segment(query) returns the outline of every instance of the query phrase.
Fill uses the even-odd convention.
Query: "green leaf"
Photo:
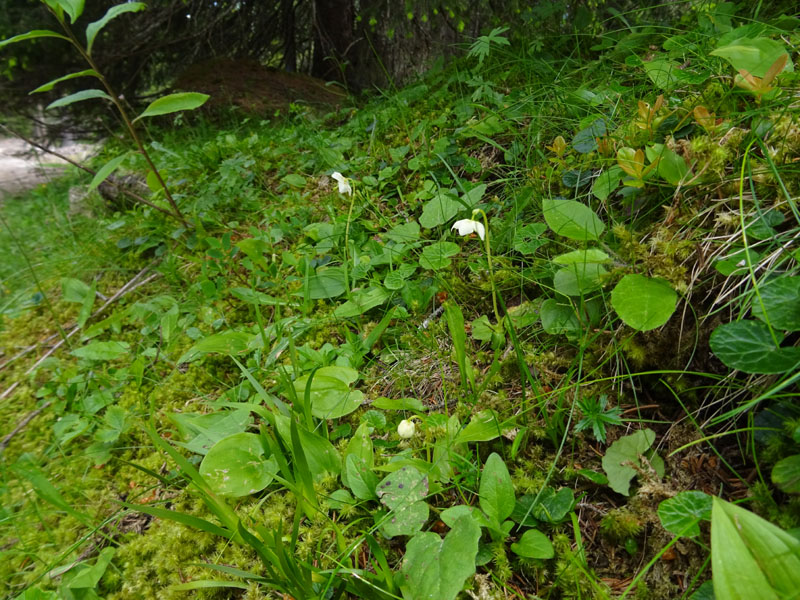
[[[630,274],[623,277],[613,290],[611,296],[611,302],[614,309],[625,324],[639,331],[648,331],[661,326],[667,322],[674,312],[677,304],[677,294],[664,280],[648,278],[637,274]]]
[[[495,439],[502,434],[502,426],[506,423],[501,423],[498,415],[493,409],[487,409],[474,414],[465,428],[457,435],[454,443],[483,442]]]
[[[382,236],[386,238],[386,239],[398,243],[411,243],[417,241],[420,236],[420,226],[415,220],[410,222],[401,224],[396,226]]]
[[[104,91],[97,89],[89,89],[74,93],[53,102],[48,105],[45,110],[66,106],[76,102],[97,98],[112,100],[110,96]]]
[[[429,507],[424,501],[428,493],[428,478],[413,467],[405,466],[387,476],[377,485],[377,494],[381,501],[390,511],[389,515],[382,521],[381,529],[386,536],[391,538],[398,535],[412,535],[420,530],[427,521],[429,514]]]
[[[587,249],[576,250],[563,254],[557,256],[551,259],[553,263],[563,265],[570,265],[578,263],[602,263],[611,261],[611,258],[604,252],[596,248],[585,248]]]
[[[201,106],[208,100],[210,96],[201,93],[189,92],[182,92],[180,93],[170,94],[153,101],[133,122],[142,118],[163,115],[186,110],[193,110]]]
[[[774,466],[772,472],[772,481],[778,488],[787,493],[792,493],[796,494],[800,493],[800,454],[787,457],[777,462]]]
[[[582,296],[601,287],[603,282],[604,277],[608,272],[602,265],[595,263],[573,263],[566,267],[559,269],[554,276],[554,288],[560,293],[567,296]]]
[[[642,63],[643,68],[655,86],[663,90],[668,91],[672,90],[678,82],[678,75],[680,72],[680,65],[676,62],[663,58],[655,58],[657,59]]]
[[[370,406],[386,410],[408,410],[423,414],[426,410],[424,405],[419,399],[413,398],[390,399],[390,398],[381,397],[374,400]]]
[[[113,173],[124,161],[128,157],[128,153],[125,153],[112,159],[104,164],[97,172],[88,186],[88,190],[92,191],[95,189]]]
[[[244,302],[260,306],[268,306],[285,305],[289,303],[264,293],[250,288],[240,287],[233,287],[228,291],[235,297]]]
[[[459,201],[457,197],[451,191],[442,190],[436,194],[433,198],[424,204],[422,214],[419,219],[419,223],[422,227],[430,229],[441,225],[447,222],[457,215],[461,211],[465,208]]]
[[[632,463],[642,468],[641,456],[646,456],[648,450],[655,439],[655,432],[649,429],[645,429],[623,437],[611,444],[602,460],[602,466],[608,477],[610,487],[615,491],[625,496],[629,495],[630,482],[637,474],[636,470],[625,463]],[[655,454],[649,459],[652,467],[663,476],[663,461]]]
[[[75,575],[70,578],[66,574],[64,581],[68,589],[91,589],[96,587],[102,578],[116,551],[115,547],[107,547],[100,551],[95,564],[76,572],[72,571]]]
[[[515,496],[513,484],[507,468],[501,457],[496,453],[492,453],[486,460],[480,480],[479,497],[481,509],[494,523],[500,524],[512,514],[515,504]]]
[[[604,202],[618,186],[624,175],[622,170],[619,166],[614,165],[600,174],[595,180],[592,189],[593,195]]]
[[[348,318],[358,316],[386,302],[391,297],[392,293],[381,286],[372,286],[366,289],[353,292],[352,298],[335,309],[333,315],[338,318]]]
[[[574,494],[571,489],[566,487],[559,489],[557,493],[552,487],[548,486],[542,490],[536,503],[533,508],[531,513],[537,520],[553,524],[557,524],[563,521],[569,511],[571,511],[575,504]]]
[[[549,240],[543,236],[547,229],[546,225],[542,223],[531,223],[515,231],[513,242],[513,246],[514,250],[524,255],[531,255],[540,247],[546,244]]]
[[[800,331],[800,277],[781,276],[768,282],[759,288],[759,297],[754,297],[752,303],[752,315],[762,321],[768,321],[771,326],[778,329],[790,331]]]
[[[69,41],[69,38],[56,32],[49,30],[33,30],[26,33],[14,36],[5,40],[0,41],[0,49],[10,44],[32,39],[47,37],[51,37],[63,39]]]
[[[74,24],[76,20],[80,17],[83,12],[85,0],[54,0],[57,4],[63,8],[66,13],[70,16],[70,21]]]
[[[110,7],[102,18],[89,24],[86,29],[87,49],[87,53],[91,55],[92,48],[97,34],[113,19],[122,14],[129,12],[136,12],[146,9],[146,4],[139,2],[128,2]]]
[[[341,267],[328,267],[330,268],[319,269],[316,274],[309,278],[308,291],[308,295],[310,299],[327,299],[337,297],[344,293],[346,290],[344,273]]]
[[[347,458],[352,455],[363,461],[366,468],[371,470],[374,465],[373,445],[370,435],[370,427],[366,422],[362,422],[357,429],[350,440],[343,456],[344,464],[341,474],[341,478],[344,485],[350,487],[349,479],[347,469]],[[374,484],[372,487],[374,493]],[[375,484],[378,484],[376,479]]]
[[[549,559],[554,557],[554,549],[548,537],[539,531],[534,529],[530,529],[525,531],[518,542],[511,544],[511,550],[517,555],[528,558],[541,559]]]
[[[606,227],[599,218],[589,207],[576,201],[561,198],[543,199],[543,213],[548,226],[556,233],[570,239],[582,241],[591,240],[597,240]]]
[[[347,485],[352,491],[354,496],[362,500],[370,500],[377,499],[376,488],[379,482],[378,477],[374,474],[365,460],[359,456],[350,453],[346,458]]]
[[[60,77],[40,86],[28,93],[31,94],[48,91],[52,90],[55,85],[63,81],[70,80],[76,78],[88,76],[93,76],[99,79],[100,75],[92,68]]]
[[[401,569],[400,587],[405,600],[454,600],[464,586],[467,579],[475,573],[475,560],[478,550],[478,542],[481,535],[480,528],[470,515],[463,515],[457,519],[443,541],[437,533],[427,532],[418,534],[411,539],[407,545]]]
[[[573,148],[579,153],[584,154],[597,150],[597,139],[605,136],[607,132],[605,119],[597,119],[588,127],[578,132],[574,137],[572,141]]]
[[[769,374],[786,372],[793,369],[800,361],[800,347],[777,347],[766,324],[759,321],[743,320],[720,325],[711,335],[709,341],[712,352],[727,366],[748,373]],[[775,331],[778,343],[782,341],[782,335]]]
[[[321,419],[332,419],[339,418],[354,411],[362,404],[364,397],[363,392],[350,390],[350,385],[358,379],[359,375],[355,369],[339,366],[327,366],[318,369],[314,374],[311,384],[310,397],[312,414]],[[310,375],[304,375],[295,381],[293,385],[299,397],[304,395]]]
[[[127,342],[110,341],[106,342],[96,341],[88,344],[80,348],[77,348],[71,352],[72,355],[81,358],[100,361],[115,360],[127,354],[130,347]]]
[[[91,292],[91,287],[82,281],[74,278],[61,278],[62,292],[62,299],[67,302],[74,303],[83,303],[87,295]]]
[[[258,435],[249,433],[237,433],[221,440],[212,446],[202,461],[199,471],[214,492],[224,496],[239,497],[250,495],[258,492],[269,486],[278,470],[278,465],[274,458],[267,459],[264,455],[264,449]]]
[[[305,187],[307,183],[307,179],[298,174],[292,173],[284,176],[281,181],[293,187],[301,189]]]
[[[416,265],[410,264],[400,264],[395,270],[388,273],[384,279],[384,285],[387,289],[395,291],[400,290],[405,286],[407,280],[416,270]]]
[[[254,335],[249,333],[230,330],[218,334],[214,334],[204,338],[195,344],[178,359],[177,363],[182,363],[191,362],[206,354],[213,353],[217,353],[231,356],[241,354],[249,350],[248,346]]]
[[[679,155],[663,144],[654,144],[645,148],[645,152],[648,159],[651,163],[658,160],[657,171],[660,176],[669,183],[674,186],[679,185],[686,178],[690,171],[683,157]]]
[[[700,491],[683,491],[673,497],[661,502],[658,508],[658,515],[664,529],[676,535],[691,537],[700,535],[699,521],[711,519],[712,497]]]
[[[728,61],[736,71],[743,70],[756,77],[763,78],[771,66],[787,52],[783,43],[767,38],[748,38],[744,37],[733,40],[729,43],[714,50],[709,54],[721,57]],[[790,58],[783,70],[792,71],[794,67]]]
[[[453,242],[444,241],[442,242],[436,242],[425,247],[422,252],[419,262],[423,268],[433,270],[439,270],[448,267],[451,263],[450,257],[457,255],[460,251],[460,246]]]
[[[713,577],[715,598],[719,600],[748,600],[754,598],[761,600],[775,600],[794,597],[800,587],[800,540],[751,512],[715,497],[713,501],[711,535]]]
[[[555,299],[547,299],[542,304],[540,310],[543,330],[547,333],[552,335],[565,334],[572,334],[580,331],[580,324],[576,311],[572,306],[565,304],[559,304]]]

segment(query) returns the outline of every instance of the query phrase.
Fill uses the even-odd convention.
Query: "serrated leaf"
[[[759,288],[759,296],[752,299],[752,315],[762,321],[768,321],[771,326],[781,330],[794,331],[800,330],[800,277],[781,276],[768,282]]]
[[[710,520],[712,507],[712,497],[700,491],[683,491],[673,497],[661,502],[658,508],[658,515],[664,529],[676,535],[691,537],[700,535],[699,521]]]
[[[711,350],[728,367],[750,373],[768,374],[785,372],[794,368],[800,361],[800,347],[777,347],[767,325],[759,321],[743,320],[721,325],[714,330],[709,339]],[[775,331],[778,343],[782,341],[782,335]]]
[[[623,277],[612,292],[611,297],[612,306],[625,324],[640,331],[646,331],[654,329],[666,323],[675,311],[677,300],[677,294],[664,280],[648,278],[637,274],[630,274]]]
[[[578,241],[597,240],[606,227],[596,214],[587,206],[576,201],[560,198],[548,199],[543,199],[543,213],[548,226],[557,234]]]
[[[97,34],[113,19],[122,14],[129,12],[136,12],[146,9],[146,4],[139,2],[127,2],[109,8],[102,18],[89,24],[86,29],[87,49],[87,53],[91,54],[92,48]]]
[[[174,113],[186,110],[193,110],[203,105],[210,97],[206,94],[191,92],[182,92],[180,93],[170,94],[153,101],[134,121],[147,117],[151,117]]]
[[[425,269],[438,270],[445,268],[451,264],[450,257],[457,255],[460,251],[460,246],[453,242],[442,241],[444,242],[436,242],[425,247],[423,250],[419,260],[420,265]]]

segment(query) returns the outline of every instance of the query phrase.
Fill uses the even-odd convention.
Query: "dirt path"
[[[63,172],[66,163],[58,158],[35,149],[21,140],[14,138],[0,138],[0,199],[13,196],[32,188],[41,183],[45,183],[58,176]],[[78,143],[69,143],[56,149],[60,153],[73,159],[81,161],[91,155],[95,148],[91,145]]]

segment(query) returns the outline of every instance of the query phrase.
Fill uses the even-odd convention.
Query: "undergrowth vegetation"
[[[151,121],[147,158],[110,143],[96,162],[142,178],[136,193],[152,204],[111,204],[84,188],[84,207],[67,206],[66,193],[90,182],[80,173],[2,204],[0,283],[0,418],[8,435],[0,444],[0,587],[7,598],[296,598],[481,598],[792,598],[800,587],[800,413],[797,406],[800,277],[798,273],[800,109],[796,72],[798,20],[787,15],[761,20],[729,3],[690,5],[676,27],[625,27],[571,41],[517,39],[503,27],[478,39],[463,58],[411,85],[323,115],[297,103],[275,117],[175,114]]]

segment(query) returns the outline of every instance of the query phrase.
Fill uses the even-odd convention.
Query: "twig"
[[[44,410],[52,404],[52,400],[49,400],[40,407],[28,413],[13,430],[0,441],[0,452],[3,452],[10,442],[12,438],[24,428],[31,421]]]

